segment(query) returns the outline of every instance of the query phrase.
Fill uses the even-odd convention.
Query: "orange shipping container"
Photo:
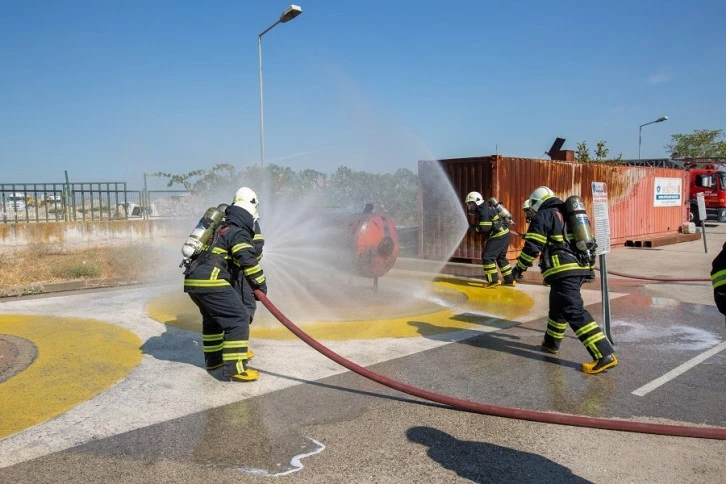
[[[441,234],[446,225],[446,210],[441,208],[442,201],[428,195],[437,192],[426,186],[426,180],[434,179],[426,172],[440,169],[434,165],[438,163],[448,177],[464,212],[463,199],[469,191],[479,191],[485,199],[494,196],[511,212],[516,223],[513,231],[525,233],[527,226],[521,208],[522,203],[537,186],[547,185],[563,200],[572,195],[580,195],[588,208],[588,215],[593,221],[592,182],[603,182],[607,183],[609,221],[612,247],[625,245],[627,241],[657,238],[677,234],[687,217],[687,203],[685,192],[688,187],[687,174],[684,170],[646,167],[635,167],[602,163],[582,163],[496,156],[492,156],[419,162],[419,177],[421,186],[419,200],[419,256],[428,259],[440,259],[446,256]],[[674,206],[655,206],[655,182],[660,178],[666,178],[676,185],[680,179],[680,199]],[[452,260],[479,261],[482,247],[481,235],[467,233],[452,256]],[[524,243],[515,233],[511,240],[508,257],[514,260]]]

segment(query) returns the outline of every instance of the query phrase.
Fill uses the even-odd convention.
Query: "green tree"
[[[710,130],[701,129],[703,130],[695,130],[690,134],[677,134],[671,135],[671,143],[665,146],[672,158],[686,157],[691,158],[703,158],[726,157],[726,141],[720,140],[723,134],[722,129]]]
[[[591,157],[589,149],[587,146],[586,141],[581,141],[583,142],[578,143],[576,147],[575,156],[576,161],[585,163],[591,161]]]
[[[610,150],[607,146],[607,142],[603,140],[599,140],[596,144],[596,148],[594,156],[593,158],[585,141],[578,143],[575,154],[575,160],[582,163],[595,162],[602,162],[610,160],[618,160],[622,159],[622,152],[615,158],[608,158]]]

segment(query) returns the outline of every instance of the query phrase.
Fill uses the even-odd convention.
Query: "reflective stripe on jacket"
[[[231,285],[231,281],[237,277],[238,270],[242,271],[255,289],[265,284],[265,277],[257,258],[254,241],[256,224],[251,214],[240,207],[231,206],[227,209],[225,222],[215,235],[216,239],[211,245],[209,250],[200,256],[200,263],[186,276],[183,289],[187,292],[206,292],[223,290],[227,286]]]
[[[594,265],[582,262],[574,243],[574,236],[570,233],[566,233],[566,225],[564,205],[560,199],[553,197],[545,201],[537,212],[537,216],[533,219],[524,238],[525,243],[517,262],[517,266],[524,271],[531,267],[536,258],[540,256],[540,267],[545,283],[564,277],[577,275],[581,276],[594,277]]]

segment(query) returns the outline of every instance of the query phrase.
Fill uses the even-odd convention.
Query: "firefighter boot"
[[[503,286],[512,287],[516,287],[516,282],[512,276],[511,275],[509,276],[504,278],[504,280],[502,284]]]
[[[548,344],[547,340],[545,339],[544,338],[541,344],[541,349],[545,352],[552,354],[557,354],[560,348],[556,345]]]
[[[502,285],[501,281],[497,280],[496,281],[492,281],[485,284],[485,288],[494,288],[498,286]]]
[[[610,354],[601,358],[590,363],[583,363],[581,366],[581,371],[588,374],[597,374],[609,368],[615,367],[619,362],[614,354]]]
[[[259,378],[259,371],[249,368],[246,364],[247,360],[240,360],[235,362],[227,362],[225,365],[225,370],[223,374],[224,378],[231,382],[245,382],[254,381]]]

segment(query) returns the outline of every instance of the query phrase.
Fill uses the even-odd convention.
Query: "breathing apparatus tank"
[[[187,265],[209,246],[212,236],[223,220],[225,215],[225,211],[228,206],[227,204],[220,204],[219,206],[208,208],[191,233],[183,245],[182,250],[183,259],[180,266]]]
[[[594,254],[591,253],[596,249],[597,245],[593,235],[590,222],[586,212],[586,208],[584,202],[579,196],[574,195],[567,198],[565,202],[565,206],[568,218],[570,228],[575,238],[575,244],[578,250],[586,254],[590,259]]]
[[[508,226],[513,226],[514,224],[511,213],[494,197],[488,198],[488,204],[497,211],[499,215],[504,221]]]

